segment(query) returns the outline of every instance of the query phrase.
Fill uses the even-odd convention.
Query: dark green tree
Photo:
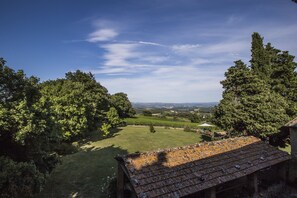
[[[133,117],[136,113],[132,106],[132,105],[128,98],[127,94],[121,92],[119,93],[118,93],[111,95],[111,100],[110,98],[111,104],[114,108],[115,107],[118,113],[120,118],[122,118]]]
[[[152,116],[152,111],[148,110],[143,110],[142,114],[145,116]]]
[[[156,131],[152,123],[149,125],[149,129],[151,133],[155,133]]]
[[[272,72],[270,81],[271,89],[282,96],[286,99],[289,105],[287,112],[290,117],[293,117],[297,115],[297,83],[296,64],[294,61],[294,56],[290,55],[287,51],[280,52],[278,49],[278,53],[277,53],[272,57],[274,57],[271,61]]]
[[[16,71],[5,65],[5,61],[1,57],[0,62],[0,197],[31,197],[34,193],[38,192],[44,183],[45,177],[55,166],[58,161],[54,151],[55,145],[59,143],[59,134],[54,120],[52,119],[47,101],[42,100],[39,88],[38,79],[35,77],[27,77],[22,70]]]
[[[277,132],[280,126],[288,120],[289,118],[286,113],[287,104],[283,97],[278,94],[271,91],[269,86],[265,80],[261,79],[255,74],[241,61],[236,61],[234,66],[230,67],[225,74],[226,79],[221,82],[224,89],[223,98],[218,106],[214,109],[214,122],[219,126],[227,130],[241,135],[246,134],[254,135],[260,137],[264,137]]]
[[[252,57],[250,62],[251,64],[251,68],[254,73],[258,75],[261,79],[268,80],[270,76],[271,72],[271,66],[269,63],[269,55],[265,49],[263,43],[263,37],[261,37],[259,33],[255,32],[252,36],[252,48],[251,46]]]
[[[109,96],[106,88],[97,83],[92,74],[84,73],[80,71],[66,73],[66,79],[59,79],[42,83],[42,95],[43,99],[50,102],[53,115],[60,127],[64,140],[72,140],[76,138],[85,136],[89,131],[98,130],[106,119],[106,113],[109,109]]]
[[[119,116],[116,109],[113,107],[111,107],[107,113],[107,116],[108,122],[111,126],[113,128],[117,127],[122,121],[119,117]]]

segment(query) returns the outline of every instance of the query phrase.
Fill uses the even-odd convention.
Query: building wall
[[[292,159],[290,163],[289,177],[289,181],[292,182],[297,183],[297,128],[290,128],[290,135],[291,149],[291,153]]]

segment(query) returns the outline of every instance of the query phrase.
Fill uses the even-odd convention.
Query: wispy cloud
[[[191,50],[196,49],[201,46],[198,44],[183,44],[181,45],[174,45],[173,44],[172,49],[179,52],[187,52]]]
[[[134,40],[126,33],[130,30],[126,30],[123,34],[120,30],[113,36],[106,40],[104,44],[96,41],[103,58],[98,67],[93,69],[92,73],[100,75],[99,81],[113,93],[123,91],[127,93],[132,101],[145,101],[143,102],[157,101],[170,102],[217,101],[221,98],[222,88],[219,82],[224,79],[224,74],[228,67],[232,66],[235,60],[241,59],[248,64],[250,53],[251,34],[255,31],[264,32],[264,36],[269,38],[264,42],[271,41],[268,39],[286,35],[291,36],[296,32],[296,28],[292,26],[283,25],[283,28],[289,31],[273,31],[275,28],[271,26],[263,28],[259,25],[255,25],[243,28],[238,28],[238,24],[242,23],[244,19],[233,15],[225,18],[225,23],[220,26],[206,29],[201,29],[191,26],[190,28],[194,35],[186,35],[185,41],[179,38],[178,31],[173,34],[168,34],[165,39],[162,35],[154,37],[145,35],[142,40],[139,36]],[[107,28],[116,29],[110,25],[100,23],[100,28]]]
[[[102,41],[107,41],[112,39],[118,35],[118,34],[115,30],[106,28],[107,29],[100,29],[95,31],[90,34],[89,35],[87,39],[87,41],[94,43]]]
[[[130,64],[129,60],[137,58],[139,56],[140,56],[139,52],[135,51],[138,46],[139,45],[135,44],[115,43],[111,43],[113,44],[107,44],[99,46],[104,49],[106,52],[104,56],[105,61],[104,64],[106,66],[129,66]]]
[[[144,41],[140,41],[137,43],[146,45],[159,46],[166,46],[164,45],[159,43],[151,42]]]

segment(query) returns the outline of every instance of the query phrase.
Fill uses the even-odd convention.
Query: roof
[[[283,127],[288,127],[291,128],[289,127],[293,128],[297,128],[297,117],[295,118],[284,125]]]
[[[198,144],[153,152],[130,154],[116,157],[130,181],[138,197],[182,197],[220,184],[229,181],[248,175],[259,170],[279,163],[290,159],[290,156],[285,152],[279,150],[274,147],[263,142],[259,139],[251,136],[248,136]]]

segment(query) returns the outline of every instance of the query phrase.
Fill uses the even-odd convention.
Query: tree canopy
[[[132,105],[128,98],[127,94],[120,92],[121,93],[116,93],[112,95],[111,96],[111,105],[116,108],[121,119],[122,118],[133,117],[136,113],[132,106]]]
[[[130,102],[126,94],[122,93],[116,94],[112,96],[108,93],[107,89],[97,82],[92,74],[79,71],[66,73],[65,78],[47,81],[39,84],[39,79],[33,76],[28,78],[22,70],[15,71],[7,66],[4,59],[0,57],[0,197],[32,197],[35,193],[40,191],[45,182],[47,176],[59,161],[56,152],[61,142],[70,142],[79,138],[88,136],[90,131],[96,131],[105,135],[109,133],[109,129],[117,126],[121,123],[120,114],[124,117],[133,115],[134,111]]]
[[[45,177],[54,167],[58,161],[53,149],[54,145],[59,142],[59,136],[57,133],[57,127],[50,114],[47,101],[41,100],[41,94],[39,90],[38,79],[35,77],[27,77],[22,70],[15,71],[5,65],[4,59],[0,59],[0,168],[1,172],[0,181],[0,197],[29,197],[39,190],[44,183]],[[12,188],[14,185],[17,189]]]
[[[235,61],[235,66],[230,67],[225,74],[225,79],[221,83],[224,89],[223,98],[214,111],[214,122],[221,127],[237,135],[248,134],[260,137],[266,137],[278,132],[281,126],[293,117],[297,115],[296,106],[296,96],[297,92],[296,85],[296,63],[294,62],[294,57],[287,52],[276,49],[269,43],[265,46],[263,44],[263,38],[257,33],[252,34],[252,46],[251,50],[252,54],[251,63],[250,67],[246,66],[241,60]]]

